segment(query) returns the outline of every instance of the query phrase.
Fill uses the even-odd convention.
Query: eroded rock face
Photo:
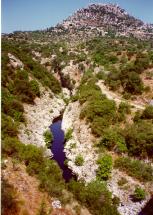
[[[10,62],[11,66],[16,69],[16,68],[20,68],[23,69],[24,68],[24,64],[17,58],[12,54],[10,53],[8,53],[8,55]]]
[[[59,117],[65,106],[65,105],[64,101],[60,98],[59,97],[55,97],[51,92],[44,90],[41,97],[35,99],[35,105],[24,104],[24,108],[25,112],[24,114],[26,119],[26,125],[22,124],[20,128],[19,137],[19,138],[23,143],[28,144],[34,144],[40,147],[41,146],[45,147],[44,146],[46,145],[44,139],[43,134],[46,129],[48,129],[52,122],[54,118]],[[51,156],[51,152],[50,150],[46,148],[47,155]]]
[[[75,103],[71,103],[67,106],[63,116],[62,124],[62,128],[65,133],[67,132],[69,128],[73,129],[72,138],[68,140],[65,146],[64,151],[68,160],[68,164],[69,168],[73,171],[73,173],[77,175],[78,179],[82,179],[87,183],[95,179],[96,175],[96,171],[98,167],[96,163],[97,157],[97,155],[93,147],[93,143],[94,139],[91,133],[89,126],[85,124],[85,121],[80,121],[79,117],[80,113],[80,107],[79,102],[73,102]],[[84,157],[84,162],[82,166],[77,166],[75,163],[75,159],[77,155],[82,155],[83,159]]]
[[[67,85],[69,85],[65,87],[68,87],[69,86],[72,90],[73,89],[78,86],[79,86],[79,85],[82,75],[79,70],[78,67],[78,65],[73,65],[72,62],[71,60],[70,65],[67,66],[62,70],[60,76],[61,74],[61,77],[65,83],[65,85],[67,81]]]

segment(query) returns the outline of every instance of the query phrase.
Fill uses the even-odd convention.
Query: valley
[[[45,31],[27,32],[16,32],[2,37],[2,184],[4,188],[2,192],[3,200],[2,215],[103,215],[137,215],[143,213],[143,209],[153,195],[153,94],[152,90],[153,76],[153,53],[152,32],[152,25],[146,25],[141,21],[129,16],[125,11],[118,7],[109,5],[93,5],[85,9],[81,9],[62,23],[57,25],[54,29],[49,29]],[[110,27],[106,25],[108,20],[115,21],[112,17],[116,16],[118,33],[110,32],[103,34],[96,34],[100,26],[104,32]],[[88,36],[77,40],[80,31],[84,31],[85,36],[88,31]],[[99,15],[104,14],[103,20],[99,20]],[[93,14],[95,18],[94,22],[90,22]],[[139,28],[137,32],[132,31],[135,27]],[[90,37],[91,29],[95,33]],[[124,19],[125,26],[121,26]],[[150,215],[151,208],[146,215]],[[132,27],[126,28],[130,23]]]

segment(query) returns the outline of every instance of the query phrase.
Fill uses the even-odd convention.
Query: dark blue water
[[[64,163],[64,162],[66,158],[65,154],[63,150],[64,150],[64,133],[61,128],[61,120],[56,120],[58,121],[54,122],[53,123],[50,127],[54,139],[53,140],[51,150],[53,154],[53,159],[57,161],[58,164],[63,172],[63,177],[67,183],[73,176],[72,172]]]
[[[153,195],[146,205],[138,215],[153,215]]]

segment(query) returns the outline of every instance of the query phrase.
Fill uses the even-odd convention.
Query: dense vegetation
[[[90,121],[92,132],[97,136],[101,136],[105,128],[113,124],[117,121],[117,117],[116,113],[117,109],[114,101],[109,100],[105,97],[107,96],[102,95],[100,88],[96,85],[96,80],[91,71],[87,71],[89,72],[86,72],[83,78],[77,94],[78,99],[81,104],[85,104],[81,112],[80,116],[81,120],[82,118],[86,118],[89,123]]]
[[[64,183],[61,172],[58,166],[55,162],[44,157],[44,150],[33,145],[25,145],[20,142],[17,138],[8,136],[3,140],[2,145],[2,152],[3,156],[7,156],[11,157],[19,162],[23,161],[26,166],[27,170],[27,172],[31,175],[35,175],[39,178],[40,182],[40,188],[45,190],[49,192],[51,195],[60,196],[60,193],[63,188],[64,184]],[[56,187],[55,184],[59,184]]]
[[[80,85],[77,94],[71,99],[75,101],[77,98],[82,106],[83,106],[80,115],[80,119],[86,118],[87,122],[89,122],[91,127],[92,133],[96,136],[101,138],[98,146],[102,148],[104,147],[109,150],[113,150],[118,153],[126,153],[126,152],[130,155],[140,157],[152,157],[153,153],[153,129],[152,118],[153,106],[147,106],[145,110],[141,113],[136,113],[133,124],[128,124],[126,121],[126,115],[131,113],[130,107],[129,103],[121,102],[118,107],[117,107],[114,101],[107,99],[105,95],[103,95],[100,89],[96,84],[97,79],[96,78],[91,71],[85,72]],[[122,128],[122,123],[126,124],[125,128]]]
[[[32,102],[34,98],[34,96],[31,92],[30,90],[34,90],[35,94],[39,95],[39,91],[36,82],[31,82],[31,84],[29,84],[29,75],[31,75],[41,83],[45,87],[49,87],[53,92],[54,93],[59,93],[61,92],[61,88],[59,83],[54,77],[51,73],[50,73],[42,66],[37,62],[32,59],[31,49],[27,47],[23,44],[18,44],[15,42],[9,42],[4,40],[3,42],[2,40],[2,81],[4,88],[10,79],[12,80],[12,81],[7,88],[11,88],[14,94],[19,91],[20,95],[22,90],[23,92],[23,97],[27,96],[29,100],[29,97],[32,97],[30,101]],[[7,66],[9,62],[9,59],[7,55],[9,53],[10,53],[14,55],[23,62],[25,71],[23,76],[21,70],[19,75],[16,75],[12,68]],[[26,99],[21,101],[26,102]],[[17,87],[16,89],[16,85],[17,83]]]
[[[134,159],[130,159],[129,157],[120,157],[115,160],[115,168],[119,168],[119,169],[124,171],[129,175],[141,181],[152,181],[153,179],[153,168],[149,165],[146,164],[142,161]]]
[[[25,145],[20,142],[17,137],[19,124],[21,122],[25,122],[23,115],[24,111],[23,102],[27,103],[34,104],[34,98],[41,96],[40,91],[39,82],[45,87],[50,87],[53,93],[59,93],[61,89],[60,85],[56,79],[50,74],[39,64],[32,60],[32,55],[31,57],[29,52],[21,46],[14,41],[12,42],[6,41],[2,41],[2,126],[1,130],[2,134],[2,157],[10,157],[17,162],[23,162],[26,166],[27,172],[31,175],[36,175],[40,181],[40,188],[46,191],[53,196],[61,196],[61,191],[65,186],[60,169],[55,162],[44,157],[44,149],[38,148],[33,145]],[[14,198],[15,193],[14,188],[4,181],[2,185],[2,190],[5,192],[2,192],[3,208],[2,213],[6,215],[6,206],[11,214],[16,214],[18,205]],[[24,69],[15,69],[9,65],[8,52],[14,55],[21,60],[24,64]],[[28,77],[32,77],[32,79]]]
[[[1,208],[1,214],[3,215],[7,215],[9,214],[14,215],[18,214],[19,210],[19,206],[20,204],[17,199],[17,195],[16,191],[13,186],[10,185],[6,180],[2,179],[2,183],[1,196],[2,196],[1,203],[2,207]]]
[[[94,39],[86,43],[91,56],[95,64],[104,66],[106,70],[110,71],[105,79],[105,83],[109,85],[110,89],[114,90],[118,90],[122,86],[124,94],[128,93],[129,95],[134,94],[141,94],[144,89],[143,83],[139,75],[145,70],[153,67],[153,52],[152,48],[151,43],[147,42],[141,42],[133,38],[126,39],[124,38],[118,38],[114,39],[108,37],[102,38]]]
[[[153,153],[153,125],[151,121],[142,120],[138,120],[140,121],[136,122],[124,129],[123,136],[124,134],[125,139],[129,154],[136,156],[145,157],[152,157]]]
[[[102,214],[109,215],[117,215],[118,213],[116,209],[116,205],[114,204],[112,199],[111,197],[111,193],[109,193],[107,189],[105,184],[97,180],[90,183],[86,186],[85,186],[83,182],[78,183],[78,182],[72,180],[68,185],[69,190],[73,193],[76,199],[82,204],[86,206],[90,210],[93,215],[98,215]]]

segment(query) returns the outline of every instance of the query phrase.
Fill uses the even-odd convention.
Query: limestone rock
[[[24,64],[17,58],[12,54],[10,53],[8,53],[8,55],[10,62],[11,66],[16,69],[16,68],[20,68],[23,69],[24,68]]]
[[[21,141],[22,142],[26,144],[34,144],[40,147],[42,146],[45,147],[45,143],[43,135],[44,131],[49,128],[54,118],[58,117],[61,113],[63,110],[65,106],[65,104],[61,98],[53,96],[53,98],[50,98],[50,92],[45,90],[43,94],[39,99],[38,96],[35,100],[35,105],[25,104],[24,105],[25,112],[24,115],[26,119],[27,123],[21,125],[18,137]],[[46,149],[46,156],[51,156],[51,151]]]

